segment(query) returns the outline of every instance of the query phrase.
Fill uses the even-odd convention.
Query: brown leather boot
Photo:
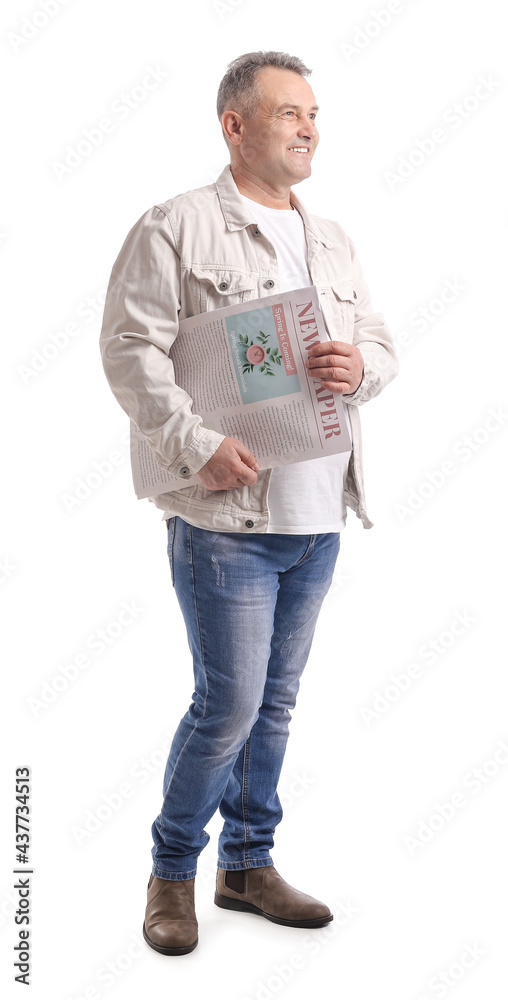
[[[148,898],[143,929],[143,936],[148,945],[160,953],[168,955],[180,955],[188,953],[194,949],[198,942],[198,927],[194,905],[194,891],[195,879],[183,880],[169,880],[160,878],[151,874],[148,884]]]
[[[306,894],[297,890],[284,881],[272,865],[235,871],[227,871],[218,867],[214,903],[220,907],[259,914],[276,923],[298,927],[321,927],[333,919],[333,915],[325,904]]]

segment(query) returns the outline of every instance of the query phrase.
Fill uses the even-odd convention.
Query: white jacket
[[[179,195],[146,211],[128,233],[114,265],[109,282],[100,337],[100,347],[104,371],[116,399],[150,443],[160,463],[173,474],[185,480],[200,470],[213,454],[225,436],[203,426],[202,417],[191,412],[192,399],[174,380],[174,367],[168,353],[178,333],[179,320],[206,311],[276,293],[280,289],[275,251],[240,198],[228,163],[215,183]],[[364,376],[355,393],[341,396],[348,405],[352,432],[352,451],[345,484],[345,501],[367,528],[371,526],[365,503],[359,406],[375,396],[397,375],[398,365],[392,338],[381,313],[374,313],[353,243],[337,222],[309,215],[292,190],[289,197],[303,218],[308,249],[308,265],[312,282],[318,289],[324,321],[330,338],[356,344],[364,359]],[[267,500],[271,469],[259,470],[256,485],[212,492],[200,484],[150,498],[168,516],[179,514],[195,526],[220,531],[266,532],[269,520]]]

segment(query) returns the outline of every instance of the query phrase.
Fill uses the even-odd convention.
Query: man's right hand
[[[210,490],[224,490],[237,488],[242,485],[254,485],[257,481],[257,472],[260,468],[260,464],[245,445],[236,438],[226,437],[209,460],[196,474],[206,488]]]

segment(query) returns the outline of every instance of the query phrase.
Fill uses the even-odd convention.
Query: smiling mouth
[[[288,151],[292,151],[299,154],[308,154],[309,152],[309,148],[307,147],[290,147],[289,146]]]

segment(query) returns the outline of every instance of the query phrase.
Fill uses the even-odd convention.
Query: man
[[[365,505],[358,406],[377,395],[398,371],[393,341],[381,314],[374,313],[353,244],[337,223],[309,215],[291,188],[309,176],[318,141],[316,100],[306,78],[311,72],[299,59],[277,51],[245,54],[231,63],[219,87],[217,111],[231,159],[215,183],[180,195],[147,211],[130,230],[112,271],[100,340],[104,370],[116,398],[151,444],[159,462],[183,481],[197,473],[199,484],[151,498],[167,522],[171,578],[185,621],[193,659],[195,687],[191,704],[175,732],[164,776],[162,809],[152,825],[153,859],[143,933],[148,945],[166,955],[186,954],[199,940],[193,892],[198,856],[210,839],[204,828],[218,808],[225,821],[219,840],[215,903],[221,907],[260,914],[278,924],[318,928],[334,918],[327,905],[292,887],[276,871],[270,854],[274,831],[283,816],[277,788],[288,736],[288,726],[320,609],[331,582],[348,505],[371,528]],[[181,319],[208,310],[312,284],[317,286],[329,339],[308,350],[308,376],[343,399],[352,441],[351,452],[261,471],[255,455],[240,441],[204,427],[201,417],[191,412],[192,400],[176,383],[169,353]]]

